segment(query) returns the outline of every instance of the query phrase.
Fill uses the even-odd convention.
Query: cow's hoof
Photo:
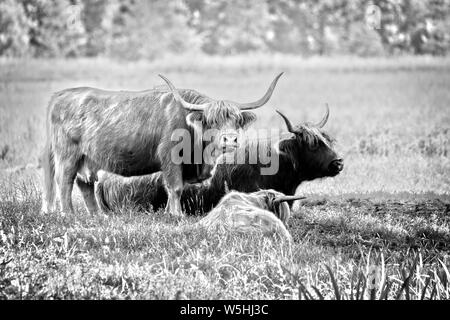
[[[181,218],[185,216],[184,215],[182,212],[174,212],[173,211],[172,216]]]
[[[167,210],[166,209],[165,214],[168,215],[175,217],[180,217],[180,218],[184,216],[184,214],[180,211]]]

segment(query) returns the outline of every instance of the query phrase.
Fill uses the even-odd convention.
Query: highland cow
[[[165,89],[156,89],[139,92],[113,92],[90,88],[77,88],[64,90],[55,94],[49,104],[47,116],[47,140],[43,158],[44,178],[43,212],[55,210],[55,189],[57,189],[62,212],[73,213],[72,192],[74,181],[77,183],[89,212],[94,213],[98,210],[94,192],[97,171],[102,170],[128,177],[147,175],[161,170],[167,195],[166,211],[176,215],[182,215],[180,199],[183,188],[187,183],[200,182],[211,177],[216,152],[211,152],[211,159],[200,159],[200,163],[193,161],[193,154],[183,154],[183,163],[174,163],[171,152],[178,142],[172,140],[173,131],[180,129],[187,131],[191,138],[192,150],[196,148],[202,150],[206,147],[206,142],[201,139],[192,139],[200,132],[215,128],[218,132],[211,143],[213,151],[233,151],[238,145],[238,131],[244,129],[256,119],[255,114],[249,111],[265,105],[269,101],[281,74],[272,83],[266,94],[258,101],[251,103],[239,103],[222,100],[214,100],[193,90],[177,90],[166,77],[161,76],[169,87]],[[184,161],[186,155],[190,161]]]
[[[276,234],[285,239],[291,241],[292,238],[286,226],[291,215],[290,209],[286,202],[303,199],[305,197],[297,196],[287,196],[274,190],[263,190],[248,194],[234,191],[225,195],[215,208],[196,224],[201,226],[211,232],[215,232],[219,230],[244,233],[259,232],[265,235],[272,235]]]

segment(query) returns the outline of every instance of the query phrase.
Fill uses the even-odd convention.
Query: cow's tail
[[[54,156],[52,148],[50,141],[47,141],[42,157],[42,165],[44,173],[43,198],[42,212],[47,213],[55,210],[56,200],[55,172],[55,167]]]

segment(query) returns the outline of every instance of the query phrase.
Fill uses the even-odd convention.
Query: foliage
[[[150,1],[142,0],[138,0],[133,2],[122,1],[114,17],[114,21],[108,50],[111,55],[130,60],[147,59],[152,60],[168,52],[178,54],[195,51],[199,45],[198,40],[192,30],[187,27],[187,20],[188,12],[182,1],[170,0],[171,1],[157,0]]]
[[[279,52],[306,55],[353,54],[364,56],[403,53],[445,55],[450,49],[450,0],[381,0],[356,2],[349,0],[267,0],[261,1],[239,0],[154,0],[150,1],[138,0],[61,0],[1,0],[0,5],[0,56],[95,56],[108,55],[129,60],[157,58],[167,54],[182,54],[200,50],[208,54],[230,55],[239,53],[268,52]],[[368,26],[370,10],[380,10],[380,21]]]
[[[202,36],[203,42],[202,48],[206,53],[215,54],[235,54],[240,52],[259,51],[265,51],[267,46],[266,41],[267,34],[270,29],[270,22],[268,8],[266,2],[262,1],[242,0],[233,0],[231,1],[204,1],[200,7],[199,2],[193,2],[190,8],[195,14],[192,25],[197,32]]]
[[[27,54],[30,46],[30,40],[28,32],[31,25],[31,22],[25,13],[23,6],[15,0],[5,0],[0,2],[0,56],[13,56],[20,57]]]
[[[85,29],[79,18],[80,8],[70,0],[20,0],[24,8],[27,17],[31,22],[28,32],[32,55],[37,56],[51,57],[60,56],[67,57],[79,55],[81,49],[85,43]]]

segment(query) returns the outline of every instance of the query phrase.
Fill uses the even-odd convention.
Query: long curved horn
[[[265,95],[259,100],[255,102],[251,103],[234,103],[242,110],[250,110],[259,108],[266,104],[270,99],[273,93],[278,81],[280,78],[284,73],[285,72],[282,72],[274,79],[271,85]]]
[[[196,105],[198,104],[192,104],[184,100],[181,96],[178,91],[170,81],[164,76],[160,74],[159,73],[159,77],[160,77],[166,82],[170,89],[176,101],[182,105],[185,109],[192,111],[202,111],[209,106],[209,103],[202,104]]]
[[[281,196],[277,198],[272,202],[275,204],[276,204],[289,201],[300,200],[306,199],[306,197],[302,196]]]
[[[294,127],[291,122],[284,114],[277,110],[276,111],[284,120],[286,124],[288,131],[292,133],[295,133],[295,131]]]
[[[326,124],[328,121],[330,114],[329,106],[330,105],[326,104],[326,113],[323,119],[316,125],[315,126],[319,128],[323,128]]]

